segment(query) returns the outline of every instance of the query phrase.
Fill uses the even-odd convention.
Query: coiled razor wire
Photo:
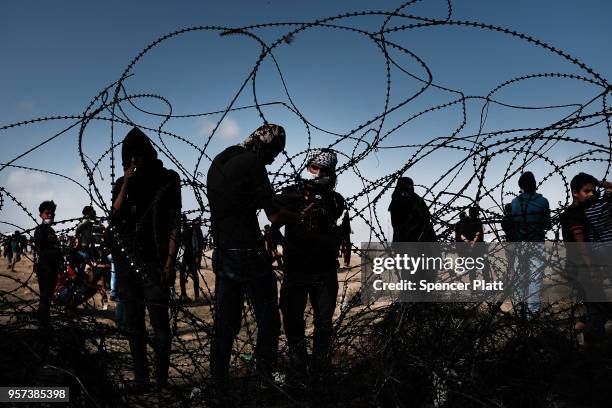
[[[184,214],[199,216],[208,227],[210,215],[206,194],[205,173],[211,160],[210,145],[228,114],[240,111],[255,111],[263,123],[279,121],[263,110],[271,107],[283,109],[302,125],[306,137],[300,151],[283,151],[270,178],[276,190],[295,182],[312,148],[330,147],[339,153],[338,181],[356,176],[362,188],[345,196],[352,225],[366,226],[370,241],[385,242],[391,240],[380,217],[387,209],[379,205],[398,179],[441,152],[458,154],[457,161],[438,166],[435,181],[424,186],[416,176],[417,188],[429,206],[436,233],[441,241],[453,241],[453,226],[466,208],[479,203],[487,236],[494,241],[503,241],[500,225],[504,205],[513,197],[514,185],[507,183],[534,163],[546,166],[545,174],[539,174],[539,187],[553,181],[564,187],[565,199],[554,206],[551,239],[559,239],[559,212],[570,203],[569,180],[579,165],[601,166],[600,179],[609,176],[612,153],[611,107],[607,104],[612,88],[603,75],[563,50],[512,29],[474,21],[454,19],[451,0],[442,19],[409,13],[418,0],[413,0],[391,10],[352,12],[308,22],[267,23],[243,27],[201,26],[180,29],[160,37],[141,50],[116,80],[98,93],[80,114],[36,118],[0,126],[5,141],[14,129],[54,122],[68,125],[17,156],[0,164],[0,172],[14,168],[65,179],[87,193],[86,201],[101,208],[106,219],[112,205],[100,186],[116,180],[115,156],[125,130],[136,125],[151,137],[157,149],[181,176],[183,192],[193,192],[198,207],[182,209]],[[332,397],[314,404],[318,406],[555,406],[563,400],[597,398],[597,394],[571,393],[591,374],[609,380],[603,356],[592,361],[578,354],[574,324],[577,305],[550,305],[527,321],[488,304],[389,304],[363,303],[360,286],[360,265],[354,262],[339,275],[341,288],[333,325],[332,368],[326,390]],[[93,299],[76,311],[53,308],[53,335],[41,340],[31,328],[38,294],[33,272],[23,279],[4,271],[0,273],[3,371],[25,384],[71,384],[71,405],[80,406],[150,405],[171,406],[208,406],[214,393],[207,380],[214,308],[210,303],[196,309],[171,300],[173,332],[170,389],[160,394],[129,395],[121,390],[132,368],[125,333],[98,312]],[[303,32],[349,32],[374,44],[385,65],[385,97],[382,109],[344,134],[318,126],[316,118],[307,118],[293,98],[276,53],[280,48],[294,46]],[[130,93],[129,84],[144,56],[163,43],[196,32],[216,33],[220,42],[239,36],[249,39],[259,54],[246,78],[237,81],[238,89],[229,103],[213,111],[177,115],[169,98],[153,93]],[[569,63],[573,72],[535,72],[503,80],[485,95],[471,95],[436,83],[435,71],[407,45],[392,40],[398,34],[428,27],[494,32],[538,48]],[[306,406],[312,403],[284,384],[287,346],[282,335],[277,383],[271,394],[253,398],[255,325],[251,306],[246,304],[243,327],[234,345],[231,374],[237,379],[234,406]],[[497,97],[503,90],[536,81],[564,81],[577,84],[590,91],[590,99],[569,104],[544,106],[510,104]],[[67,133],[78,129],[78,155],[88,180],[87,185],[52,170],[20,165],[18,161]],[[495,106],[515,111],[567,112],[544,126],[486,129],[488,111]],[[406,130],[409,124],[458,107],[460,116],[449,132],[421,143],[411,139]],[[186,118],[219,117],[210,135],[196,141],[168,130],[170,124]],[[264,62],[273,64],[286,100],[266,100],[258,96],[258,75]],[[109,130],[108,149],[91,159],[85,152],[91,124],[104,123]],[[370,179],[365,161],[391,149],[405,154],[397,163],[385,162],[386,174]],[[0,211],[14,204],[36,223],[38,218],[8,189],[0,186]],[[398,102],[392,102],[398,78],[413,80],[418,89]],[[423,96],[438,90],[450,97],[442,103],[423,106]],[[79,219],[55,221],[57,235],[70,234]],[[203,296],[213,299],[210,274],[200,272]],[[573,152],[564,162],[555,158],[551,149],[562,145]],[[196,165],[188,169],[176,156],[177,151],[192,153]],[[476,131],[468,130],[474,122],[468,108],[472,102],[480,107]],[[273,28],[283,33],[268,43],[258,33]],[[1,221],[31,238],[34,228]],[[360,28],[366,19],[376,21],[384,20],[377,30]],[[145,101],[156,101],[166,106],[162,112],[143,107]],[[575,136],[595,128],[600,134],[599,140]],[[325,135],[325,145],[313,143],[313,133]],[[419,69],[401,64],[399,56],[409,58]],[[253,101],[239,106],[237,102],[246,95]],[[142,273],[138,259],[130,259],[138,273]],[[412,115],[403,114],[405,107],[417,107]],[[150,121],[135,120],[132,110]],[[360,248],[353,244],[354,254],[360,255]],[[108,160],[111,172],[102,167]],[[279,280],[285,271],[277,268]],[[402,143],[391,143],[401,135]],[[501,168],[503,175],[491,175]],[[113,237],[122,248],[119,235]]]

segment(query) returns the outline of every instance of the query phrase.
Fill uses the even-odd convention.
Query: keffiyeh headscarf
[[[264,124],[258,128],[241,143],[242,146],[248,149],[257,149],[263,146],[267,146],[279,152],[283,150],[285,146],[286,135],[283,127],[275,124]]]
[[[336,153],[332,150],[328,149],[317,149],[312,151],[310,159],[308,161],[307,165],[311,165],[313,164],[323,168],[327,169],[332,172],[335,172],[336,166],[338,161]]]

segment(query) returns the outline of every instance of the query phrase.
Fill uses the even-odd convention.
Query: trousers
[[[59,266],[49,262],[41,262],[39,261],[36,267],[36,274],[38,281],[40,297],[39,301],[39,305],[37,313],[38,321],[41,326],[48,326],[50,318],[50,307],[59,269]]]
[[[290,349],[290,360],[295,369],[304,370],[304,360],[307,356],[305,336],[306,322],[304,314],[306,309],[307,300],[309,299],[312,307],[314,324],[312,361],[313,372],[320,373],[326,369],[329,359],[329,352],[333,329],[333,315],[335,310],[338,287],[337,273],[335,269],[316,277],[292,276],[290,270],[281,287],[280,301],[283,320],[283,325]]]
[[[154,332],[153,341],[155,356],[155,378],[158,385],[163,386],[167,383],[171,348],[171,335],[169,315],[169,289],[162,285],[160,271],[148,271],[144,274],[137,274],[132,270],[117,264],[117,280],[120,298],[123,305],[123,317],[128,335],[130,350],[133,361],[135,378],[137,382],[149,382],[149,373],[147,361],[147,333],[145,323],[145,310],[148,311],[150,322]]]
[[[258,373],[265,375],[269,375],[276,363],[278,348],[278,340],[280,329],[280,318],[278,310],[276,276],[271,272],[254,280],[240,281],[216,274],[215,287],[215,306],[214,333],[211,345],[211,359],[210,364],[211,374],[214,380],[222,382],[228,379],[233,340],[240,331],[242,312],[245,296],[249,299],[254,310],[257,327],[257,340],[255,352]]]
[[[183,259],[181,263],[179,281],[180,279],[180,286],[181,296],[186,296],[186,284],[188,276],[191,276],[193,281],[194,287],[194,295],[196,299],[198,298],[200,293],[199,282],[199,273],[198,266],[194,257],[189,257]]]

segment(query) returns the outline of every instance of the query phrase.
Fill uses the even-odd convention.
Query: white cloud
[[[226,116],[215,133],[215,135],[227,140],[236,139],[240,134],[240,128],[237,122]],[[204,118],[199,124],[199,134],[203,136],[210,136],[214,129],[217,123]]]
[[[36,204],[36,206],[41,202],[52,198],[53,194],[52,190],[48,186],[48,176],[44,174],[18,169],[13,171],[8,175],[6,183],[6,189],[19,200],[28,205]]]
[[[55,176],[20,169],[16,169],[8,173],[2,183],[4,188],[13,196],[38,220],[38,207],[41,202],[47,200],[53,200],[57,205],[56,220],[60,220],[76,218],[81,216],[82,207],[89,204],[89,198],[83,190],[73,184]],[[9,197],[5,196],[3,206],[0,210],[0,220],[14,224],[24,228],[33,228],[35,224],[22,209],[17,206]],[[14,231],[14,227],[0,223],[0,231],[5,233]],[[108,187],[103,186],[102,193],[106,199],[109,195]],[[72,224],[62,224],[61,228],[67,227]],[[99,211],[100,216],[103,211]]]

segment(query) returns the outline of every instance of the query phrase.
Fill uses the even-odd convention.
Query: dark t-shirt
[[[215,157],[210,167],[207,177],[207,194],[209,202],[211,215],[211,233],[216,247],[222,249],[252,249],[263,248],[264,244],[257,217],[257,209],[264,209],[268,215],[275,211],[274,192],[269,180],[263,161],[259,159],[255,153],[235,144],[229,147]]]
[[[573,233],[575,230],[581,228],[583,232],[586,241],[588,241],[589,234],[588,231],[588,221],[585,214],[584,207],[580,206],[570,206],[565,209],[560,216],[560,222],[562,230],[562,237],[564,242],[576,242]]]
[[[303,222],[285,225],[285,236],[286,242],[283,248],[283,259],[288,273],[302,272],[310,274],[325,273],[331,270],[335,271],[338,266],[337,258],[341,239],[337,223],[345,209],[345,200],[339,193],[328,189],[317,189],[306,186],[293,185],[283,189],[279,199],[287,208],[296,213],[300,213],[312,204],[310,208],[306,213]]]
[[[112,241],[119,247],[125,248],[134,261],[147,263],[151,266],[160,267],[165,262],[168,252],[171,231],[180,225],[181,199],[180,178],[176,172],[163,168],[158,160],[152,168],[136,173],[129,182],[127,194],[120,211],[113,216],[113,222],[118,230],[122,242]],[[114,187],[112,199],[114,203],[123,185],[123,177],[119,177]],[[113,257],[120,252],[115,251]]]
[[[38,258],[38,268],[44,268],[57,269],[60,267],[63,260],[60,243],[52,227],[47,224],[41,224],[36,227],[34,234],[34,250],[36,251]]]
[[[198,256],[200,256],[202,251],[204,247],[204,238],[200,226],[189,225],[184,227],[181,233],[181,241],[183,249],[183,259],[194,259]]]

